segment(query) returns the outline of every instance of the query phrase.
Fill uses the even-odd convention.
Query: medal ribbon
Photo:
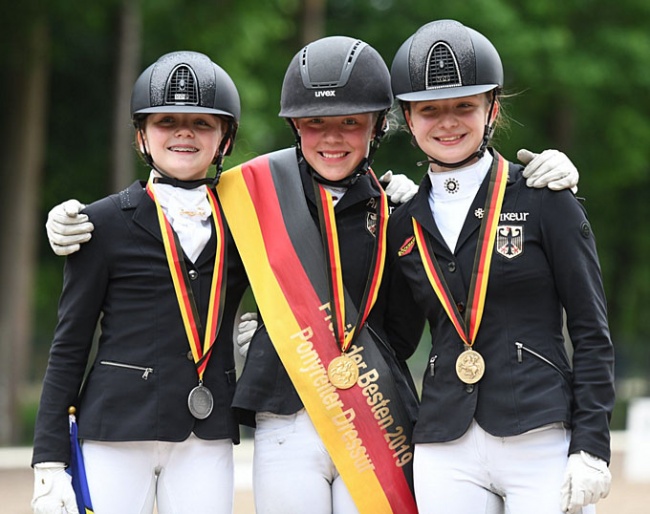
[[[168,264],[188,341],[190,346],[200,382],[203,382],[203,375],[207,366],[216,337],[225,305],[225,245],[224,237],[225,231],[223,217],[213,192],[210,188],[206,188],[216,234],[216,252],[210,292],[210,296],[204,340],[202,346],[199,333],[201,323],[184,261],[181,255],[181,246],[177,236],[166,217],[152,186],[153,182],[150,178],[146,188],[147,192],[155,204]]]
[[[468,306],[464,319],[461,315],[444,278],[443,274],[420,224],[413,218],[414,233],[424,268],[430,283],[457,332],[467,347],[472,347],[476,338],[481,321],[484,309],[494,243],[508,176],[508,162],[496,153],[490,176],[490,181],[477,246],[474,262],[468,298]]]
[[[358,334],[376,301],[383,273],[385,260],[388,212],[388,198],[373,172],[370,169],[368,173],[381,192],[377,209],[377,220],[376,235],[371,264],[366,285],[355,324],[346,332],[345,292],[343,282],[338,233],[337,228],[333,202],[331,193],[315,180],[313,182],[321,228],[321,232],[327,265],[327,270],[329,285],[331,315],[334,334],[342,353],[346,352]]]

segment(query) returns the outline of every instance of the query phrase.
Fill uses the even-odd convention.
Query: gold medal
[[[332,384],[339,389],[348,389],[355,385],[359,377],[359,371],[357,366],[353,359],[344,354],[342,354],[331,361],[328,367],[328,376]]]
[[[479,381],[485,373],[485,362],[482,356],[476,351],[470,348],[468,348],[458,356],[456,363],[456,369],[457,375],[461,381],[467,384],[473,384]]]

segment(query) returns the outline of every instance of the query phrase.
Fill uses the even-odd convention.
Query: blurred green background
[[[421,25],[435,19],[454,18],[483,33],[497,46],[504,64],[510,129],[498,135],[497,145],[503,155],[514,161],[517,148],[557,148],[567,153],[582,173],[579,194],[584,199],[597,237],[609,306],[610,324],[615,345],[618,400],[612,427],[623,430],[628,399],[649,394],[650,316],[643,310],[650,307],[650,243],[648,190],[650,186],[650,3],[644,0],[534,0],[478,0],[452,1],[408,0],[98,0],[91,2],[2,1],[0,45],[4,56],[1,69],[2,142],[0,233],[0,445],[30,444],[34,416],[56,316],[64,259],[52,255],[43,228],[49,208],[71,197],[86,203],[121,189],[148,172],[134,155],[128,105],[131,86],[142,69],[166,52],[184,49],[204,52],[228,71],[238,86],[242,101],[242,119],[235,150],[225,163],[226,167],[292,143],[292,133],[277,115],[283,74],[291,58],[305,43],[326,35],[350,35],[364,40],[379,50],[389,65],[399,45]],[[414,165],[421,158],[402,131],[394,130],[382,145],[373,166],[377,174],[392,168],[419,181],[424,170]],[[420,376],[428,350],[425,342],[411,362],[414,375]]]

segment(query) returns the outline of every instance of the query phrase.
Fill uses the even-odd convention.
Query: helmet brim
[[[405,93],[396,95],[396,98],[401,101],[410,102],[450,99],[465,97],[485,93],[495,89],[500,86],[497,84],[482,84],[473,86],[456,86]]]
[[[188,113],[207,114],[211,114],[228,117],[229,118],[234,118],[233,114],[223,110],[192,105],[165,105],[161,106],[150,107],[138,110],[133,113],[134,115],[139,114],[164,113]]]
[[[338,104],[334,106],[324,106],[320,105],[306,106],[300,106],[296,108],[283,108],[277,116],[284,118],[299,118],[322,117],[347,116],[370,113],[377,113],[382,112],[390,108],[391,104],[387,103],[379,108],[376,104],[370,105],[348,104]]]

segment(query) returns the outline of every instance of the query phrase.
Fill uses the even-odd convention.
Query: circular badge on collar
[[[459,181],[455,178],[449,178],[445,180],[444,185],[445,191],[450,194],[454,194],[458,192],[460,186]]]

